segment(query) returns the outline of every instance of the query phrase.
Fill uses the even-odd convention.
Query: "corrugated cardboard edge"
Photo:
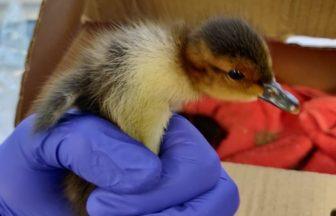
[[[288,170],[273,168],[269,168],[242,164],[222,163],[229,174],[238,186],[240,192],[241,204],[236,216],[329,216],[332,209],[336,207],[336,175],[323,174],[301,171]]]

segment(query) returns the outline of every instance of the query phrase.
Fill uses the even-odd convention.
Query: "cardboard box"
[[[59,64],[76,36],[83,29],[83,24],[93,22],[115,22],[122,23],[126,22],[131,18],[146,18],[164,21],[175,19],[184,19],[195,24],[210,15],[226,15],[241,16],[247,19],[269,39],[275,70],[279,79],[290,84],[304,84],[331,92],[336,90],[336,51],[331,49],[306,48],[293,45],[286,45],[280,42],[289,34],[303,34],[313,36],[336,37],[336,15],[335,11],[336,5],[334,0],[315,1],[295,0],[277,0],[273,1],[263,0],[250,1],[246,0],[182,0],[59,0],[55,1],[45,0],[42,4],[38,20],[27,58],[17,110],[16,123],[20,122],[27,115],[32,102],[35,98],[43,84]],[[238,215],[247,216],[319,216],[328,215],[332,207],[336,207],[336,180],[335,176],[240,165],[228,163],[224,165],[238,184],[242,198],[241,205]]]
[[[310,172],[286,170],[282,169],[260,167],[249,165],[244,165],[229,163],[222,163],[227,171],[237,184],[240,192],[241,204],[236,216],[329,216],[332,209],[336,208],[336,175],[319,174]]]

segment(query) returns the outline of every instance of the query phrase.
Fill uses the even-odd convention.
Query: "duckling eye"
[[[237,70],[232,69],[232,71],[231,69],[228,73],[229,77],[235,80],[243,80],[241,79],[245,78],[244,74]]]

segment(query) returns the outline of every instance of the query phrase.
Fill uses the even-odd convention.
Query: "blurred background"
[[[21,78],[24,68],[24,64],[27,51],[32,35],[36,20],[37,19],[41,0],[0,0],[0,144],[4,139],[14,129],[14,120]]]

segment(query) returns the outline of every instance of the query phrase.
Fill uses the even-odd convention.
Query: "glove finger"
[[[220,176],[221,170],[219,160],[215,152],[198,131],[186,120],[179,116],[175,115],[170,122],[165,136],[161,153],[162,171],[161,179],[158,185],[152,190],[138,194],[118,194],[99,188],[94,191],[89,198],[87,204],[87,209],[90,215],[141,215],[159,211],[178,204],[183,203],[209,190],[215,186]]]
[[[40,156],[47,165],[69,169],[87,181],[92,183],[102,188],[105,188],[115,192],[126,193],[145,191],[157,183],[160,178],[161,170],[161,163],[158,157],[151,152],[140,143],[130,137],[114,125],[107,121],[92,115],[69,115],[62,125],[54,129],[50,135],[45,138],[41,146]]]
[[[166,133],[163,140],[161,159],[162,163],[167,164],[165,168],[168,171],[164,174],[169,178],[176,179],[176,186],[180,184],[182,192],[183,191],[189,190],[189,197],[185,197],[185,199],[190,199],[214,187],[218,180],[221,174],[221,166],[219,158],[217,154],[200,132],[187,120],[183,117],[175,114],[171,119]],[[177,174],[171,174],[169,173],[177,172]],[[180,167],[178,170],[174,167]],[[193,178],[193,182],[189,180]],[[194,189],[198,187],[198,191]],[[175,178],[177,175],[179,179]]]
[[[206,215],[217,216],[233,216],[237,210],[239,205],[239,193],[236,184],[230,178],[224,170],[223,170],[219,181],[213,189],[206,193],[196,198],[181,205],[175,206],[167,209],[158,213],[150,214],[145,215],[148,216],[167,216],[171,215],[178,216],[202,216]]]

